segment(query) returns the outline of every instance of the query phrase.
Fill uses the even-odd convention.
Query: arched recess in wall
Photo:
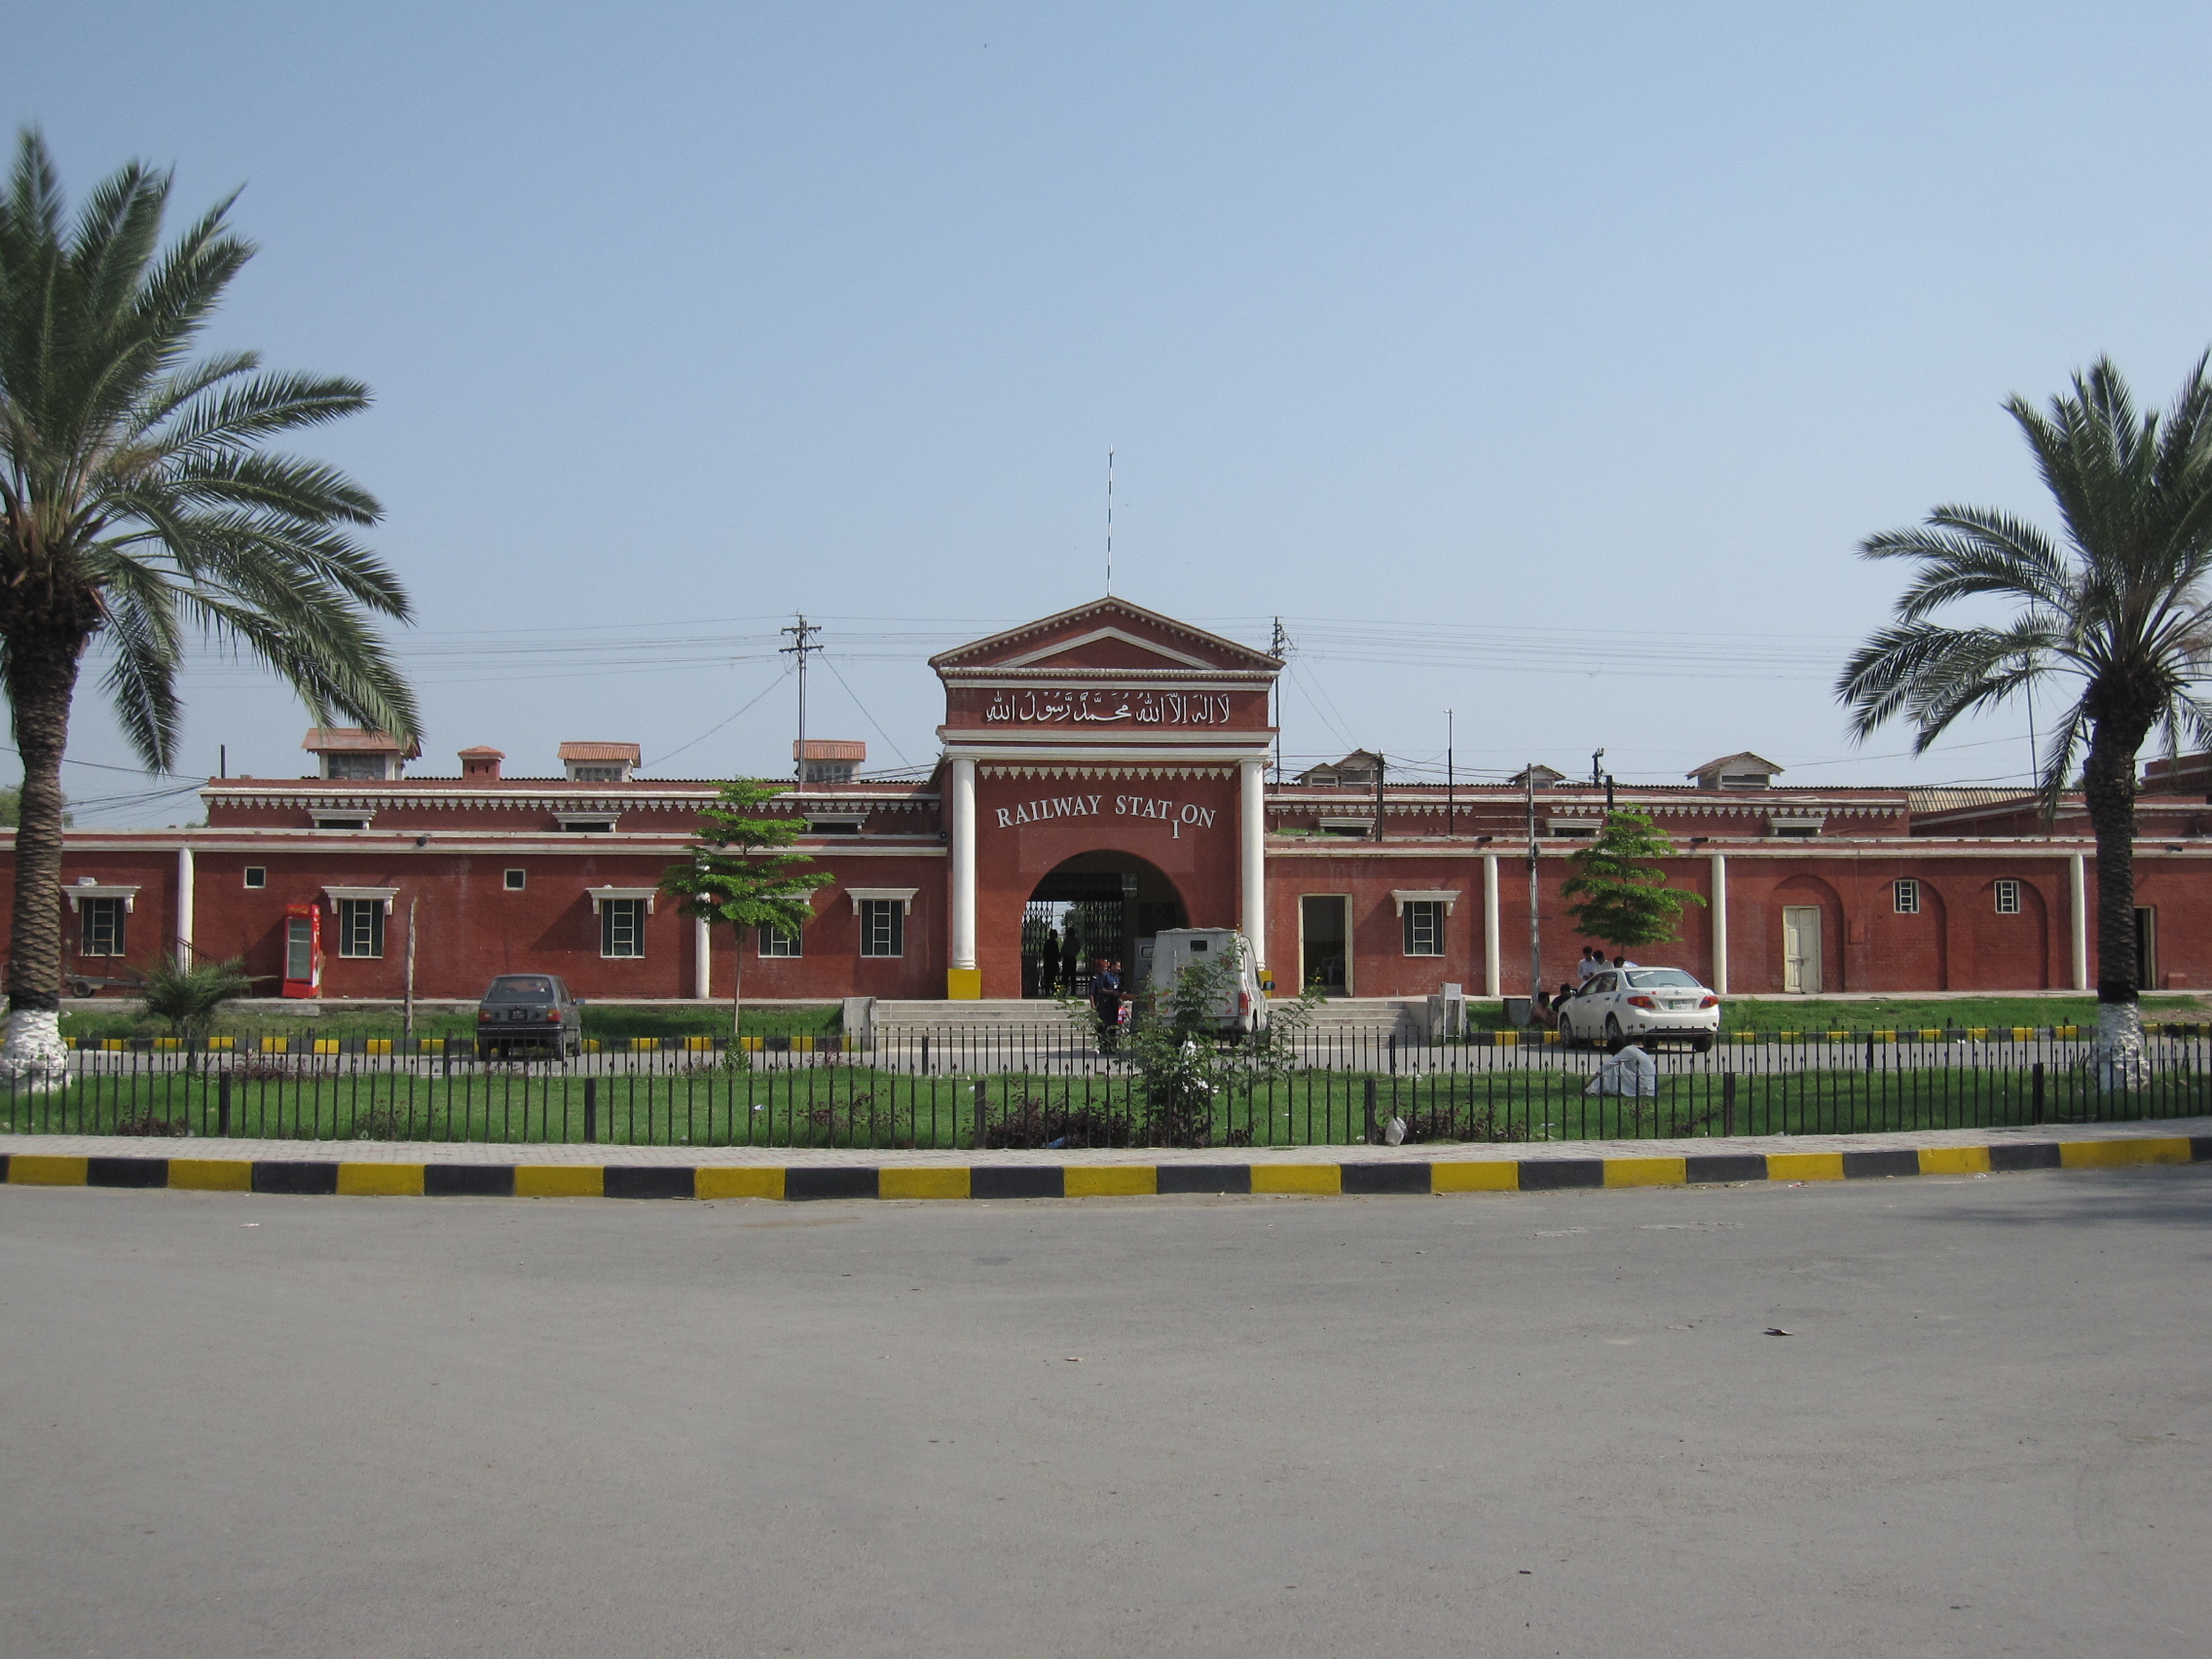
[[[2035,882],[2024,876],[1988,876],[1977,881],[1960,901],[1966,907],[1962,932],[1971,953],[1959,988],[1974,990],[2050,988],[2048,917],[2046,900]],[[1997,908],[1999,882],[2009,880],[2016,885],[2019,908],[2016,913],[2001,913]]]
[[[1770,912],[1765,922],[1776,970],[1770,990],[1788,990],[1788,912],[1793,908],[1818,907],[1820,914],[1820,983],[1812,989],[1821,994],[1848,989],[1844,970],[1845,924],[1843,903],[1837,890],[1823,878],[1807,874],[1793,874],[1777,885],[1772,894]]]
[[[1921,924],[1930,943],[1933,961],[1933,989],[1951,990],[1949,936],[1949,906],[1942,894],[1930,882],[1923,879],[1920,883]]]

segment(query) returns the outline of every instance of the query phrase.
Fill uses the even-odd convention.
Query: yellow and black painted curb
[[[820,1199],[1004,1199],[1171,1195],[1365,1196],[1542,1191],[1779,1181],[1798,1182],[2212,1161],[2212,1136],[2022,1142],[1936,1148],[1633,1157],[1311,1162],[1010,1165],[821,1166],[423,1162],[21,1155],[0,1158],[0,1176],[7,1184],[331,1195]]]

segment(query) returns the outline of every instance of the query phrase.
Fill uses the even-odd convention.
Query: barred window
[[[1408,956],[1442,956],[1445,952],[1444,942],[1446,906],[1441,901],[1406,901],[1402,909],[1403,953]]]
[[[339,956],[350,958],[382,958],[385,946],[385,905],[382,900],[339,899],[338,903]]]
[[[860,900],[859,903],[861,939],[860,954],[864,957],[901,957],[903,952],[904,903],[897,900]]]
[[[764,958],[797,958],[803,955],[801,934],[770,925],[762,925],[758,930],[758,954]]]
[[[1995,912],[2004,915],[2019,914],[2021,910],[2021,882],[2015,878],[2000,878],[1995,883]]]
[[[645,909],[645,900],[609,898],[601,903],[602,956],[608,958],[642,958],[644,954],[644,924]]]
[[[81,935],[80,953],[90,956],[121,957],[126,954],[126,902],[120,898],[94,898],[79,900]]]
[[[1921,908],[1920,885],[1917,879],[1903,878],[1895,882],[1895,913],[1907,915],[1918,914]]]

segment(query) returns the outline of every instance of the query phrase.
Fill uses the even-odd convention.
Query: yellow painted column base
[[[947,984],[946,995],[948,1000],[980,1000],[983,995],[980,969],[967,969],[953,968],[947,970]]]

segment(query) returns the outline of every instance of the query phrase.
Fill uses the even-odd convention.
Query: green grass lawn
[[[240,1037],[319,1037],[324,1038],[395,1037],[401,1034],[401,1018],[388,1009],[333,1011],[317,1015],[249,1013],[226,1014],[214,1024],[214,1035]],[[710,1012],[693,1007],[595,1005],[587,1002],[583,1010],[585,1035],[610,1039],[652,1036],[726,1036],[730,1028],[727,1005]],[[744,1030],[747,1035],[771,1036],[829,1033],[837,1029],[841,1010],[836,1004],[745,1008]],[[167,1036],[167,1025],[119,1002],[115,1009],[63,1014],[60,1026],[63,1036],[87,1038]],[[415,1031],[422,1037],[469,1036],[477,1028],[473,1010],[419,1012]]]
[[[1819,999],[1724,999],[1722,1028],[1726,1031],[1914,1030],[1932,1028],[1999,1028],[2069,1025],[2094,1027],[2097,1007],[2093,997],[2056,995],[2032,997],[1972,997],[1936,1000],[1905,997],[1844,1001]],[[2144,1018],[2196,1021],[2206,1017],[2205,1006],[2194,997],[2183,995],[2148,995],[2142,999]]]
[[[1217,1103],[1204,1143],[1217,1147],[1360,1144],[1367,1136],[1370,1087],[1377,1128],[1402,1116],[1415,1142],[1508,1142],[1965,1127],[2035,1123],[2035,1076],[2026,1064],[1893,1069],[1878,1062],[1871,1071],[1857,1063],[1739,1073],[1732,1086],[1713,1067],[1666,1066],[1656,1098],[1639,1101],[1589,1095],[1585,1067],[1531,1065],[1414,1077],[1309,1071]],[[749,1068],[669,1054],[655,1064],[590,1080],[598,1139],[612,1144],[965,1148],[974,1146],[979,1084],[988,1145],[1036,1145],[1065,1133],[1074,1145],[1142,1143],[1142,1086],[1126,1076],[918,1076],[846,1064]],[[521,1143],[584,1140],[587,1079],[553,1065],[418,1067],[397,1072],[345,1061],[248,1061],[232,1071],[231,1131],[252,1138],[459,1140]],[[208,1137],[218,1131],[219,1092],[214,1073],[133,1064],[85,1073],[59,1092],[0,1098],[0,1127],[18,1132],[124,1133],[162,1124]],[[2212,1111],[2212,1078],[2185,1055],[2132,1094],[2100,1095],[2083,1066],[2046,1066],[2042,1122],[2193,1116]],[[149,1141],[148,1154],[184,1143]]]

